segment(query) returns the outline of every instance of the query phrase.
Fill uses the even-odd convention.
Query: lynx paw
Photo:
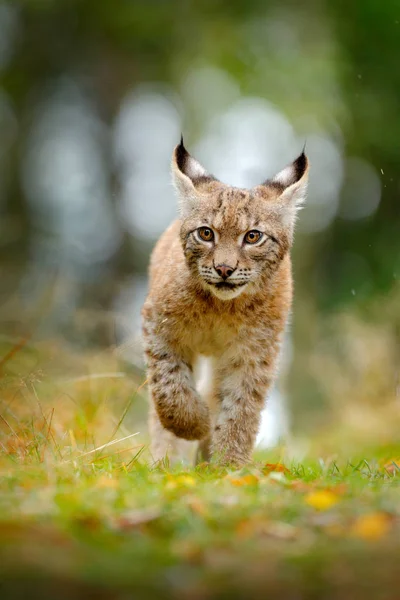
[[[180,410],[173,406],[169,407],[157,407],[158,416],[164,428],[174,433],[177,437],[189,440],[201,440],[209,435],[210,427],[210,420],[208,407],[197,401],[195,406],[185,406],[185,410]]]

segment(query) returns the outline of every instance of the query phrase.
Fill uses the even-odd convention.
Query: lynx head
[[[291,246],[296,214],[306,197],[308,162],[304,152],[293,162],[271,179],[250,190],[235,188],[222,183],[208,173],[186,150],[182,140],[175,149],[172,162],[174,183],[179,195],[181,219],[181,239],[187,263],[193,275],[203,287],[222,300],[231,300],[243,292],[254,292],[262,282],[273,275]]]

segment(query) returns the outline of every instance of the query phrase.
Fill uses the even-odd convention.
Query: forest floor
[[[352,456],[307,456],[301,461],[288,458],[285,449],[256,453],[252,464],[237,472],[202,464],[194,468],[153,465],[135,422],[144,407],[139,375],[126,378],[104,355],[84,362],[77,356],[72,369],[85,363],[87,377],[71,377],[59,348],[19,347],[8,344],[2,348],[1,376],[0,473],[0,598],[94,598],[98,599],[157,598],[289,598],[394,599],[400,597],[398,558],[400,554],[400,450],[392,447]]]

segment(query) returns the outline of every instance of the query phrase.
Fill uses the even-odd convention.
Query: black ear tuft
[[[205,170],[199,162],[194,158],[190,154],[185,148],[182,134],[181,136],[180,143],[176,146],[173,157],[173,161],[179,172],[189,178],[194,186],[214,180],[215,178]]]
[[[303,149],[303,150],[299,157],[293,162],[294,175],[293,180],[293,184],[294,183],[300,180],[303,176],[307,169],[308,165],[308,160],[305,154],[305,145]]]
[[[184,145],[183,139],[183,135],[181,133],[181,137],[179,145],[176,148],[176,162],[178,167],[180,171],[185,172],[185,168],[187,160],[189,156],[189,155]]]

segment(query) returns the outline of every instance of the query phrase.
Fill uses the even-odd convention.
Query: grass
[[[255,454],[254,463],[236,473],[203,464],[195,468],[152,464],[144,436],[145,392],[137,375],[127,377],[116,359],[107,354],[72,356],[57,346],[20,346],[5,341],[0,355],[10,358],[1,364],[0,483],[0,598],[246,598],[262,595],[268,598],[398,598],[400,534],[399,447],[378,448],[363,455],[329,457],[322,451],[301,461],[290,459],[285,450]]]

